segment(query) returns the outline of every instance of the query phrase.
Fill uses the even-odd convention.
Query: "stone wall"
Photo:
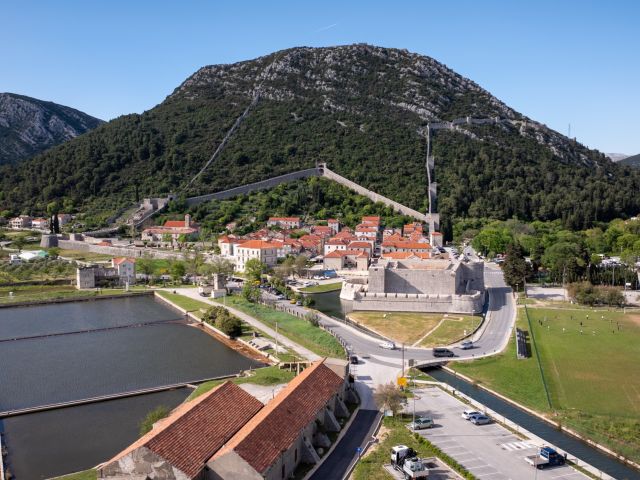
[[[354,311],[364,310],[377,311],[422,312],[472,314],[482,312],[484,301],[484,294],[479,292],[469,295],[436,295],[414,294],[356,293],[352,305]]]
[[[102,246],[83,241],[71,240],[65,240],[58,238],[58,246],[62,249],[77,250],[87,252],[109,255],[116,257],[126,257],[139,258],[147,255],[153,258],[166,259],[183,259],[185,254],[178,252],[168,252],[151,249],[145,249],[130,247]],[[64,256],[64,252],[60,253]]]
[[[245,194],[264,189],[272,188],[281,184],[310,177],[319,176],[319,172],[315,167],[310,169],[302,170],[286,174],[261,181],[237,187],[223,191],[195,197],[187,198],[186,202],[188,206],[196,205],[211,200],[221,200],[234,197],[238,195]]]

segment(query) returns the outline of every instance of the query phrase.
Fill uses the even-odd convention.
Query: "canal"
[[[305,294],[314,301],[313,307],[325,314],[340,319],[344,319],[345,317],[352,309],[350,301],[341,300],[339,296],[340,294],[340,290],[321,293]]]
[[[237,373],[259,364],[222,344],[206,333],[183,322],[182,314],[153,297],[128,298],[0,309],[0,411],[37,406],[208,378]],[[9,466],[16,480],[40,479],[88,468],[109,458],[136,439],[140,421],[151,410],[162,404],[172,409],[189,395],[188,388],[7,418],[2,420]],[[48,335],[44,337],[13,340],[8,339]]]
[[[561,449],[588,463],[619,480],[633,480],[640,479],[640,472],[629,466],[605,454],[574,437],[560,431],[556,428],[523,410],[476,386],[444,370],[437,368],[424,369],[424,371],[437,380],[446,383],[531,432],[555,445]]]

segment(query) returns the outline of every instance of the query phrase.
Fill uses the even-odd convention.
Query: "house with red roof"
[[[353,250],[336,250],[324,256],[323,263],[325,270],[341,270],[352,269],[362,271],[368,269],[370,257],[369,253],[363,251]]]
[[[240,387],[228,381],[208,392],[175,408],[169,416],[154,424],[152,430],[98,468],[98,478],[104,479],[145,478],[172,480],[202,479],[207,478],[206,468],[208,460],[223,448],[228,440],[244,427],[263,408],[263,404]]]
[[[277,263],[277,253],[279,245],[270,241],[260,240],[248,240],[239,244],[234,247],[234,254],[236,270],[244,273],[246,262],[252,259],[257,259],[269,267],[274,267]]]
[[[277,227],[287,229],[298,229],[301,225],[301,221],[300,217],[270,217],[267,222],[267,226],[272,227]]]
[[[443,245],[443,237],[442,233],[434,231],[430,233],[430,243],[434,246],[438,247],[442,247]]]
[[[331,218],[327,220],[328,227],[329,226],[332,230],[334,235],[338,233],[340,230],[340,224],[339,220]]]
[[[346,362],[341,360],[320,360],[311,365],[296,377],[219,449],[207,462],[209,478],[215,480],[229,479],[240,480],[279,480],[292,478],[303,473],[298,467],[305,468],[320,461],[317,449],[326,449],[331,445],[327,434],[339,432],[341,428],[339,420],[350,416],[345,404],[347,392],[346,373]]]
[[[144,241],[156,243],[169,243],[176,244],[182,238],[189,240],[194,240],[197,236],[199,229],[198,225],[192,222],[189,214],[186,214],[184,220],[167,220],[163,226],[150,227],[143,230],[141,239]]]

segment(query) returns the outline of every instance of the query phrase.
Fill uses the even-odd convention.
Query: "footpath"
[[[165,288],[161,290],[169,292],[173,292],[195,300],[215,306],[222,306],[246,323],[272,337],[273,338],[277,337],[280,344],[295,352],[302,357],[310,361],[315,361],[320,359],[321,357],[308,349],[292,341],[280,333],[276,333],[276,331],[259,320],[235,308],[215,302],[208,298],[200,296],[196,289],[190,288]]]

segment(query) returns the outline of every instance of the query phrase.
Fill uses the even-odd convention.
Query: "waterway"
[[[37,406],[202,379],[231,374],[260,365],[219,342],[205,332],[181,322],[181,313],[150,297],[133,298],[0,309],[0,375],[0,411]],[[87,468],[107,459],[135,439],[140,419],[161,402],[172,408],[188,395],[185,389],[7,418],[2,421],[9,453],[8,461],[16,480],[38,479]],[[15,340],[5,339],[56,334],[56,336]],[[106,330],[101,329],[142,324],[146,325]],[[77,334],[70,333],[80,330],[96,330]],[[164,323],[172,319],[179,323]]]
[[[547,423],[490,393],[471,384],[448,372],[441,369],[427,369],[426,372],[437,380],[446,383],[488,407],[540,437],[619,480],[635,480],[640,479],[640,472],[625,464],[605,454],[574,437],[564,433]]]
[[[352,302],[339,299],[340,291],[335,291],[320,293],[308,294],[314,301],[313,309],[314,308],[330,316],[340,319],[344,319],[347,314],[352,310]]]

